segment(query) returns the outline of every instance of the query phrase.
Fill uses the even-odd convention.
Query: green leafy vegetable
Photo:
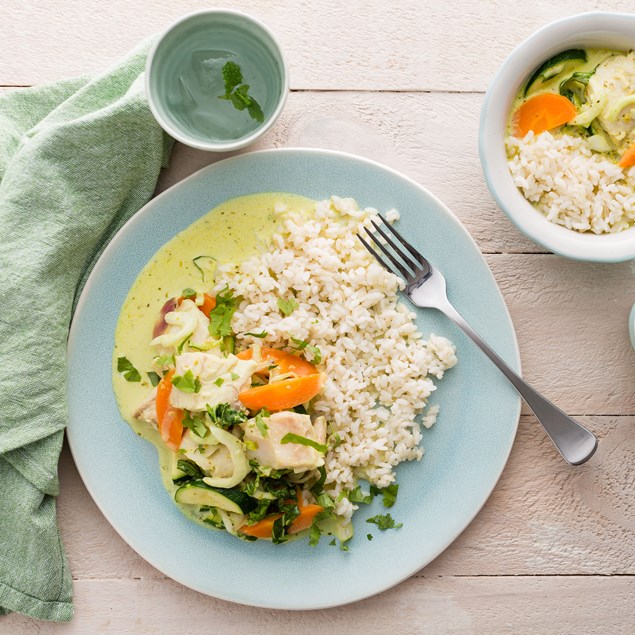
[[[147,373],[149,379],[153,387],[156,387],[160,381],[161,377],[155,372],[151,371]]]
[[[206,409],[212,422],[217,426],[225,429],[237,424],[239,424],[247,420],[247,415],[234,409],[227,403],[222,403],[213,407],[206,403]]]
[[[196,257],[191,260],[195,268],[198,269],[201,274],[203,282],[205,282],[205,271],[207,268],[208,273],[212,273],[216,265],[216,261],[213,257],[205,255],[201,255]]]
[[[199,466],[192,461],[179,459],[177,462],[177,467],[180,471],[184,472],[187,476],[196,479],[202,479],[204,475],[202,471]]]
[[[293,298],[286,300],[282,298],[278,298],[277,303],[278,307],[283,314],[283,315],[287,316],[291,315],[298,306],[299,306],[296,300]]]
[[[243,335],[248,336],[252,336],[258,338],[263,338],[267,336],[269,334],[265,331],[260,332],[262,333],[258,333],[248,332]]]
[[[357,487],[349,492],[347,496],[350,502],[355,503],[369,504],[372,503],[374,497],[372,493],[368,494],[364,494],[361,490],[361,486],[357,486]]]
[[[373,535],[369,533],[368,535],[367,533],[367,539],[370,541],[374,540],[373,539]]]
[[[205,437],[209,432],[208,428],[203,417],[195,415],[185,410],[183,421],[183,426],[191,430],[195,434],[200,437]]]
[[[371,485],[370,491],[373,496],[382,494],[383,499],[383,507],[389,508],[393,506],[396,501],[399,485],[395,483],[383,488],[378,488],[375,486]]]
[[[334,538],[328,543],[329,545],[330,546],[336,546],[336,539]]]
[[[315,441],[306,437],[292,433],[286,433],[282,438],[280,442],[282,444],[294,443],[314,448],[316,450],[322,453],[326,453],[328,449],[326,445],[322,445]]]
[[[392,517],[390,513],[383,515],[377,515],[371,518],[370,518],[365,522],[376,524],[380,530],[385,531],[385,530],[394,528],[395,529],[402,527],[404,523],[395,523],[395,521]]]
[[[176,375],[172,377],[172,384],[178,389],[186,393],[198,393],[201,387],[201,383],[197,376],[195,378],[190,368],[182,375]]]
[[[197,292],[194,289],[190,288],[186,288],[182,290],[182,294],[181,294],[184,298],[189,299],[195,297]]]
[[[169,355],[161,355],[155,358],[154,363],[157,367],[174,366],[175,364],[175,359],[174,355]]]
[[[232,334],[231,323],[233,315],[242,299],[240,296],[234,297],[233,292],[227,285],[224,290],[220,292],[216,295],[216,307],[210,311],[210,318],[209,333],[216,338],[223,338]]]
[[[260,106],[253,96],[248,93],[249,89],[249,85],[244,83],[241,68],[236,62],[229,60],[224,65],[222,69],[223,78],[225,86],[225,94],[220,96],[219,99],[229,100],[238,111],[247,110],[251,118],[259,122],[264,121],[264,114]]]
[[[296,502],[286,504],[284,503],[279,503],[279,510],[283,515],[274,521],[272,529],[272,542],[275,544],[279,544],[288,540],[287,530],[296,518],[300,515],[300,511]]]
[[[141,376],[139,372],[126,357],[119,357],[117,364],[117,371],[123,374],[124,378],[129,382],[141,382]]]
[[[269,428],[265,421],[265,418],[268,418],[270,414],[266,408],[263,408],[256,414],[255,419],[255,424],[261,434],[263,438],[267,436]]]
[[[319,542],[322,533],[320,527],[315,522],[310,526],[309,541],[309,546],[317,546]]]
[[[267,514],[271,501],[267,499],[263,499],[258,502],[257,507],[252,511],[248,515],[247,524],[252,525],[258,522],[264,518]]]
[[[320,349],[316,346],[310,344],[306,341],[293,338],[291,339],[294,344],[293,348],[302,351],[306,350],[310,352],[312,356],[310,361],[314,362],[316,364],[320,364],[322,360],[322,354]]]

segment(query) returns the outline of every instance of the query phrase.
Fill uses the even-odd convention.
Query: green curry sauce
[[[146,265],[133,284],[122,306],[115,333],[115,344],[113,354],[113,388],[121,415],[134,431],[157,447],[162,480],[172,498],[177,488],[170,478],[171,451],[165,447],[157,430],[149,424],[135,419],[132,415],[153,390],[147,372],[153,370],[152,363],[155,353],[150,346],[153,328],[163,304],[170,298],[180,296],[184,287],[206,291],[214,286],[214,264],[241,261],[257,253],[270,239],[278,224],[274,213],[275,205],[283,204],[292,212],[311,212],[315,201],[300,196],[284,193],[260,193],[232,199],[220,205],[178,234],[161,248]],[[117,370],[118,357],[126,357],[141,374],[141,382],[129,382]],[[200,522],[193,507],[176,503],[184,514]]]

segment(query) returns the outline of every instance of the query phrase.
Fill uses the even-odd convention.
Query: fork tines
[[[371,218],[371,222],[375,229],[375,233],[365,226],[364,230],[373,244],[383,253],[393,266],[406,280],[410,280],[426,272],[430,265],[426,258],[421,254],[392,227],[380,214],[383,226],[389,230],[400,243],[401,247],[383,231],[382,227]],[[358,232],[357,236],[362,243],[372,256],[383,266],[394,273],[392,269],[362,235]],[[377,234],[387,243],[383,244]]]

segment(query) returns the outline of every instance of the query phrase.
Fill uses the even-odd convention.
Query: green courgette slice
[[[586,88],[589,81],[595,72],[595,69],[588,72],[575,72],[569,77],[561,82],[559,88],[560,94],[568,99],[578,108],[583,104],[586,103]]]
[[[218,489],[210,486],[201,480],[195,480],[187,483],[179,488],[175,493],[175,501],[182,504],[195,505],[203,505],[217,508],[226,511],[241,514],[246,514],[253,510],[257,505],[257,501],[238,489]]]
[[[530,90],[539,80],[543,83],[564,72],[570,73],[579,64],[587,61],[587,56],[585,51],[581,49],[569,49],[558,54],[549,59],[536,69],[525,86],[524,94],[526,97]]]

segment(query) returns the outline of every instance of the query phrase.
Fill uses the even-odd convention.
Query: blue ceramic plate
[[[252,153],[215,163],[178,184],[150,202],[124,226],[101,256],[82,294],[73,320],[68,347],[69,440],[74,458],[86,486],[106,518],[135,551],[163,573],[189,587],[215,597],[249,605],[285,609],[313,609],[349,603],[380,592],[404,580],[439,555],[469,524],[491,493],[506,462],[516,431],[520,408],[519,397],[484,355],[443,316],[432,310],[417,310],[420,331],[446,335],[456,344],[459,363],[440,384],[431,401],[442,406],[437,424],[424,434],[425,455],[422,461],[398,466],[399,498],[390,512],[403,528],[381,532],[365,519],[383,511],[380,500],[359,510],[354,518],[355,535],[346,553],[324,539],[313,549],[303,540],[277,546],[265,541],[247,543],[190,522],[177,509],[162,486],[155,448],[135,434],[120,418],[111,385],[111,358],[116,322],[127,292],[144,265],[165,242],[223,201],[242,195],[266,191],[285,191],[321,200],[333,194],[353,197],[362,205],[385,211],[395,206],[403,215],[397,226],[447,277],[450,300],[513,368],[519,371],[519,357],[514,331],[506,306],[487,265],[468,233],[443,204],[415,182],[381,165],[349,155],[319,150],[290,149]]]

